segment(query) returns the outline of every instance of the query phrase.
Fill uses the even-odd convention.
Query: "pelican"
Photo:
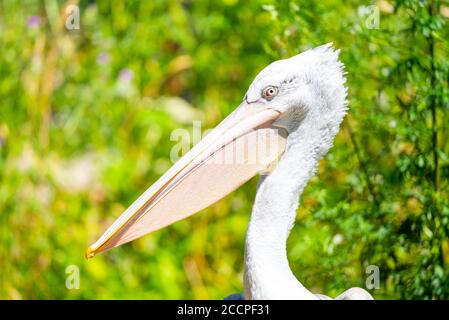
[[[294,222],[301,194],[311,176],[315,174],[318,162],[328,151],[347,111],[344,65],[339,61],[339,52],[331,43],[308,50],[290,58],[273,62],[261,71],[253,81],[239,106],[152,185],[124,212],[86,252],[88,258],[162,228],[196,213],[221,199],[257,174],[261,175],[247,230],[244,258],[244,296],[231,295],[231,298],[258,299],[331,299],[327,296],[312,293],[301,284],[290,269],[287,257],[286,242]],[[351,288],[335,299],[373,299],[368,292],[360,288]]]

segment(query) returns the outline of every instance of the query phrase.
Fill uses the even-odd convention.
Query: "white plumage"
[[[269,84],[279,87],[279,94],[270,101],[270,106],[282,112],[282,116],[272,124],[286,128],[288,132],[287,147],[280,161],[273,171],[260,179],[246,237],[244,285],[245,285],[245,299],[316,299],[317,297],[305,288],[292,273],[287,260],[286,242],[295,219],[300,196],[307,182],[315,172],[318,162],[331,146],[335,136],[344,117],[347,109],[345,81],[343,66],[338,59],[338,52],[329,44],[305,52],[291,58],[272,63],[259,74],[251,85],[246,96],[249,102],[258,99],[258,93]],[[353,288],[339,298],[355,297],[360,298],[371,297],[367,292],[359,288]]]

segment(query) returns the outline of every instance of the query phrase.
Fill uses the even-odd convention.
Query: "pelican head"
[[[334,50],[331,43],[306,51],[290,58],[273,62],[258,74],[246,93],[244,100],[248,103],[257,103],[269,106],[280,113],[280,117],[273,124],[284,128],[290,133],[294,132],[302,123],[305,118],[314,121],[315,129],[321,131],[320,138],[321,142],[319,146],[323,155],[332,143],[334,137],[338,130],[347,110],[345,79],[344,67],[339,58],[339,50]]]
[[[282,297],[281,293],[267,296],[266,292],[277,292],[270,282],[265,285],[261,277],[272,278],[277,267],[288,265],[283,253],[277,258],[274,252],[269,260],[251,253],[262,251],[266,248],[278,248],[281,252],[285,251],[285,241],[294,220],[299,196],[308,179],[315,169],[318,161],[329,149],[346,112],[346,92],[343,66],[338,58],[338,50],[334,50],[330,43],[307,51],[290,58],[273,62],[259,73],[245,94],[242,102],[233,112],[177,162],[158,180],[143,193],[106,231],[85,253],[88,257],[130,241],[189,216],[219,200],[257,174],[262,172],[265,178],[259,186],[247,236],[246,254],[249,258],[247,277],[250,292],[245,296],[259,298]],[[309,297],[308,293],[294,285],[289,292],[295,297]],[[279,246],[267,243],[270,239],[274,242],[281,240]],[[278,279],[277,284],[294,279]],[[255,250],[251,242],[263,247]],[[269,266],[279,260],[278,265]]]

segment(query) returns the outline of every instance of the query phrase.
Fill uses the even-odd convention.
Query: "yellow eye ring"
[[[269,86],[262,90],[262,95],[265,99],[270,100],[278,94],[278,88],[274,86]]]

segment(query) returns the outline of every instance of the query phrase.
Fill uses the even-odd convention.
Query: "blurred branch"
[[[432,122],[432,149],[433,153],[434,169],[433,176],[435,192],[438,194],[439,188],[439,162],[437,148],[438,150],[438,143],[437,120],[437,109],[436,92],[432,91],[430,97],[431,104]],[[431,89],[435,90],[437,83],[436,75],[435,56],[435,46],[434,39],[432,31],[428,37],[428,41],[431,70]],[[430,1],[428,9],[430,18],[434,16],[434,5],[433,1]]]
[[[372,197],[374,202],[379,209],[380,207],[380,203],[374,190],[374,186],[372,185],[366,164],[362,157],[359,146],[355,138],[351,128],[350,125],[349,120],[346,124],[346,126],[351,142],[353,146],[356,157],[359,163],[368,188],[369,193]]]
[[[431,75],[430,73],[431,82],[430,105],[432,117],[432,149],[434,166],[433,175],[433,179],[435,194],[433,198],[437,217],[442,220],[441,212],[438,207],[439,187],[439,166],[438,143],[437,107],[436,85],[437,87],[436,71],[437,73],[435,62],[435,44],[433,32],[430,32],[428,39],[428,47],[430,59]],[[445,266],[442,243],[438,243],[438,258],[440,265]],[[430,1],[428,7],[428,13],[431,20],[434,16],[434,1]],[[436,226],[436,221],[434,226],[436,234],[439,234],[440,226]]]

